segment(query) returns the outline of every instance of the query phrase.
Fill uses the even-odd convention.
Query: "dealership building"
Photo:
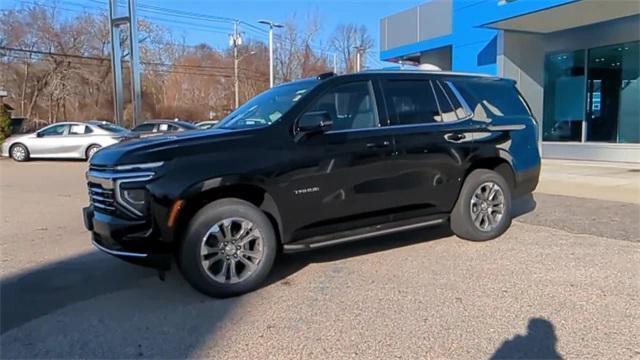
[[[400,63],[405,62],[434,65],[444,70],[484,73],[514,79],[541,123],[539,136],[543,157],[571,159],[640,162],[640,0],[433,0],[415,7],[381,19],[381,60]]]

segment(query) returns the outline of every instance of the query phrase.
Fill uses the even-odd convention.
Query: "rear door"
[[[63,150],[64,156],[75,157],[84,157],[86,148],[90,143],[93,131],[90,126],[83,124],[71,124],[67,135],[64,141],[64,148]]]
[[[447,83],[425,77],[399,79],[386,79],[382,81],[385,101],[390,117],[390,128],[393,134],[395,148],[393,165],[388,170],[395,174],[398,186],[397,206],[410,210],[413,215],[427,215],[437,213],[450,212],[457,198],[468,160],[472,135],[466,131],[472,126],[472,122],[458,101],[447,87]]]

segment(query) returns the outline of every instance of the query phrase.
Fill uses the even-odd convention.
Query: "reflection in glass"
[[[584,119],[585,95],[585,50],[571,52],[546,55],[545,66],[544,107],[543,124],[543,141],[582,141],[582,124]]]
[[[639,53],[640,41],[597,48],[589,50],[588,65],[587,97],[588,101],[587,116],[586,142],[632,143],[640,143],[640,99],[639,72],[640,62]]]

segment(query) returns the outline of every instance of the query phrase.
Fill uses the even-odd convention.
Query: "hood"
[[[130,138],[105,148],[95,154],[91,160],[91,165],[102,167],[108,167],[119,165],[144,162],[165,161],[169,160],[168,154],[179,155],[175,150],[187,146],[195,146],[220,141],[236,134],[246,133],[248,131],[235,130],[211,129],[209,130],[195,130],[162,135],[139,138]]]
[[[11,143],[16,141],[22,139],[33,136],[35,134],[31,133],[26,133],[28,134],[16,134],[12,135],[4,141],[7,143]]]

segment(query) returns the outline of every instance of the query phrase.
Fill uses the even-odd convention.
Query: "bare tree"
[[[344,69],[347,73],[356,71],[356,47],[361,48],[361,60],[363,65],[365,62],[367,52],[373,48],[374,43],[365,26],[349,23],[351,24],[341,24],[336,28],[331,37],[329,42],[330,48],[341,56],[341,61]]]
[[[280,81],[285,82],[304,77],[315,75],[329,70],[326,54],[324,50],[315,45],[316,39],[321,28],[321,23],[320,18],[317,12],[310,12],[305,17],[305,21],[306,27],[301,30],[296,19],[295,15],[288,19],[285,23],[285,27],[279,34],[276,40],[275,62],[276,64],[276,78]]]

